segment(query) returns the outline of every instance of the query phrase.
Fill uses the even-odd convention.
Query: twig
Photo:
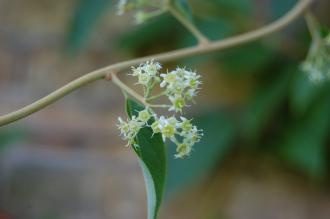
[[[198,41],[199,44],[202,45],[209,43],[209,41],[207,37],[196,28],[194,24],[187,19],[171,5],[169,5],[168,8],[169,12],[189,31],[191,32]]]

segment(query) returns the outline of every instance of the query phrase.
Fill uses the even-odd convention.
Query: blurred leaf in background
[[[327,91],[327,86],[329,86],[329,84],[322,84],[316,85],[312,83],[311,83],[306,74],[298,70],[294,73],[290,88],[290,106],[293,114],[297,115],[298,116],[304,115],[313,104],[317,102],[320,98],[321,94],[325,92],[326,89]]]
[[[310,110],[302,118],[291,120],[283,131],[283,135],[280,139],[278,144],[279,152],[282,158],[288,161],[289,164],[299,169],[314,178],[323,178],[326,173],[327,157],[326,153],[327,151],[326,146],[330,125],[330,101],[329,88],[327,92],[321,99],[314,103]]]
[[[288,87],[288,83],[293,70],[292,67],[285,70],[279,69],[273,74],[267,71],[263,78],[260,78],[256,85],[255,91],[250,99],[246,105],[245,113],[243,113],[243,122],[242,126],[243,130],[243,136],[248,139],[255,141],[263,135],[263,130],[271,119],[274,119],[277,115],[278,110],[283,103],[285,99],[287,93]]]
[[[207,175],[216,165],[221,160],[226,156],[230,149],[236,136],[235,127],[232,120],[227,115],[228,112],[221,110],[220,111],[194,117],[193,121],[199,128],[203,129],[204,135],[200,143],[197,143],[194,147],[192,155],[190,157],[183,159],[176,159],[172,156],[175,152],[175,145],[168,145],[168,176],[166,190],[167,196],[174,192],[178,192],[188,186],[201,180],[202,177]]]
[[[95,26],[102,17],[110,8],[111,4],[111,0],[77,0],[77,5],[72,17],[71,24],[68,33],[66,41],[66,48],[70,53],[74,55],[81,51],[81,50],[85,45],[88,41],[89,37],[93,30]]]
[[[27,134],[25,129],[16,126],[12,126],[3,128],[5,127],[0,128],[0,153],[6,149],[7,147],[16,142],[25,139]]]
[[[149,50],[155,46],[164,45],[168,46],[167,50],[171,48],[171,43],[176,42],[178,35],[173,33],[173,29],[178,27],[180,24],[173,18],[168,14],[163,14],[154,19],[152,19],[142,24],[134,26],[133,28],[129,29],[123,33],[116,36],[115,43],[117,49],[123,49],[131,51],[136,51],[143,50],[141,51]],[[168,42],[168,36],[171,35],[173,41]]]

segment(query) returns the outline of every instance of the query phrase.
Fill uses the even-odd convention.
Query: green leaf
[[[290,85],[290,106],[293,113],[299,116],[300,116],[306,113],[309,108],[319,99],[321,92],[322,94],[325,90],[326,86],[324,86],[324,84],[317,85],[313,83],[308,79],[307,75],[300,71],[296,71],[294,74],[293,79]]]
[[[165,181],[166,171],[166,156],[165,147],[160,133],[154,134],[150,127],[143,127],[139,132],[136,137],[136,141],[139,146],[135,148],[133,147],[138,157],[139,162],[142,170],[145,182],[147,192],[148,206],[148,219],[155,219],[157,215],[162,199]],[[130,119],[134,115],[138,116],[138,112],[144,109],[144,107],[132,100],[128,99],[126,101],[126,111]],[[150,119],[150,123],[154,121],[154,119]]]
[[[250,139],[255,140],[262,134],[262,130],[267,124],[274,116],[276,112],[284,101],[287,94],[289,80],[292,69],[290,68],[286,70],[281,72],[276,72],[276,74],[281,74],[277,76],[271,75],[267,75],[266,81],[260,81],[259,85],[250,100],[247,105],[245,114],[244,115],[242,129],[243,127],[244,136]]]
[[[190,20],[194,19],[193,18],[192,14],[192,10],[187,0],[172,0],[171,3],[177,11]]]
[[[198,128],[203,130],[204,135],[199,143],[195,145],[191,156],[184,159],[175,159],[173,155],[176,148],[174,144],[168,145],[168,170],[169,168],[166,187],[166,195],[170,195],[197,182],[208,174],[216,165],[220,161],[226,156],[231,148],[234,139],[236,135],[236,131],[234,123],[226,111],[219,111],[205,114],[197,117],[193,119],[193,123],[197,125]]]
[[[275,55],[275,51],[267,47],[260,43],[254,43],[246,45],[240,47],[234,48],[229,51],[227,51],[225,55],[221,54],[223,56],[222,60],[224,68],[231,74],[245,74],[254,73],[264,67],[268,65],[274,59]]]
[[[330,126],[330,95],[327,95],[313,105],[313,108],[308,112],[304,118],[292,122],[283,133],[282,141],[279,142],[278,149],[281,157],[287,161],[291,165],[301,170],[310,176],[316,178],[320,178],[325,176],[327,163],[326,146],[326,142]]]
[[[161,45],[165,44],[165,45],[169,46],[168,42],[167,33],[178,29],[179,25],[172,17],[167,14],[163,14],[158,17],[149,21],[133,27],[128,29],[129,30],[114,37],[115,37],[115,41],[113,45],[114,46],[121,50],[125,49],[130,51],[133,50],[140,50],[145,52],[146,48],[149,48],[151,44],[157,45]]]
[[[111,0],[78,0],[77,3],[76,9],[74,13],[71,21],[71,25],[67,36],[66,43],[67,48],[71,53],[75,53],[81,50],[81,49],[89,39],[90,34],[97,23],[105,12],[109,9],[111,4]]]

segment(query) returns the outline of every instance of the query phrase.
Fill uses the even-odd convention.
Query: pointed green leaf
[[[143,127],[139,132],[136,137],[136,141],[139,147],[135,148],[133,147],[135,151],[138,156],[139,161],[143,174],[145,182],[147,192],[148,206],[148,219],[155,219],[157,215],[162,199],[165,181],[166,171],[166,155],[164,143],[160,134],[153,134],[151,127]],[[134,115],[138,116],[138,112],[144,109],[144,107],[130,99],[126,99],[126,108],[127,114],[130,118]],[[154,119],[152,119],[148,122],[152,123]]]

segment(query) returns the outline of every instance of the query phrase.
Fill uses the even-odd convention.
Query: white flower
[[[151,125],[151,129],[152,128],[154,134],[159,133],[161,132],[160,125],[158,120],[154,121]]]
[[[182,128],[181,129],[183,133],[188,133],[192,128],[191,120],[189,120],[183,117],[180,117],[181,121],[182,122],[178,123],[178,128]]]
[[[176,129],[177,121],[175,118],[175,117],[166,118],[163,116],[162,116],[153,124],[155,124],[153,129],[154,129],[162,134],[162,137],[164,141],[168,138],[170,139],[173,138],[176,133]]]
[[[158,117],[153,111],[152,107],[166,107],[170,111],[182,113],[183,108],[187,106],[187,101],[192,101],[196,95],[201,83],[200,78],[201,76],[195,72],[186,70],[187,69],[178,67],[174,70],[160,75],[158,74],[162,67],[158,62],[152,60],[141,64],[136,67],[132,67],[132,71],[131,75],[137,77],[138,81],[137,84],[143,85],[145,106],[146,104],[150,107],[138,112],[138,116],[134,116],[126,122],[119,118],[118,128],[120,129],[120,134],[124,140],[127,140],[129,144],[136,146],[135,138],[142,127],[151,127],[153,134],[160,133],[164,142],[168,139],[174,143],[177,147],[175,157],[178,158],[182,158],[189,155],[191,152],[195,143],[199,142],[202,136],[202,130],[198,130],[190,121],[184,117],[180,117],[180,121],[173,116],[167,117],[162,116]],[[171,105],[164,105],[152,104],[150,101],[164,95],[166,95],[171,103]],[[152,90],[157,83],[166,90],[153,96],[152,95]],[[148,123],[152,117],[155,121],[148,125]]]
[[[154,60],[150,60],[152,61],[147,61],[143,66],[145,73],[146,71],[149,75],[153,76],[155,76],[159,73],[158,72],[162,67],[159,62],[154,62]]]
[[[146,13],[142,11],[137,11],[134,16],[135,22],[137,24],[141,24],[147,20],[149,18],[148,13]]]
[[[187,142],[194,144],[200,141],[202,135],[203,135],[201,130],[198,130],[196,126],[192,126],[190,130],[186,132],[182,132],[182,137],[184,137]]]
[[[138,120],[139,120],[146,123],[151,117],[151,115],[148,109],[146,109],[144,110],[139,112],[138,116]]]
[[[330,79],[330,35],[329,33],[326,37],[322,38],[320,34],[318,37],[313,38],[306,60],[301,64],[301,70],[306,73],[310,81],[314,83],[320,83],[324,82],[327,78]]]
[[[187,85],[191,89],[195,90],[199,88],[199,86],[201,83],[201,81],[199,80],[201,76],[196,73],[197,72],[186,71],[185,77]]]
[[[162,74],[160,75],[163,79],[163,80],[160,85],[160,87],[165,87],[166,85],[170,85],[174,84],[177,80],[177,76],[175,72],[171,72],[166,74]]]
[[[138,84],[145,85],[143,86],[148,86],[151,81],[152,78],[149,74],[145,73],[140,73],[142,74],[138,75]]]
[[[127,0],[119,0],[118,4],[117,5],[117,14],[119,15],[123,15],[125,13],[128,2]]]
[[[200,78],[201,76],[195,72],[189,71],[184,68],[177,67],[176,69],[166,74],[161,74],[162,81],[159,86],[166,89],[166,93],[168,97],[172,104],[172,105],[169,109],[170,111],[181,112],[183,108],[184,108],[186,104],[186,100],[191,101],[196,96],[198,88],[201,83]]]
[[[125,139],[128,135],[129,131],[129,126],[127,122],[123,121],[124,120],[120,117],[119,116],[118,121],[119,123],[117,125],[120,131],[120,135],[122,135]]]
[[[194,146],[188,143],[184,142],[177,145],[176,153],[177,152],[174,156],[176,158],[184,158],[185,156],[189,156],[192,150],[192,146]]]
[[[123,140],[127,140],[128,142],[127,146],[130,144],[135,145],[135,139],[134,139],[139,131],[145,123],[145,122],[140,121],[136,116],[132,116],[132,119],[131,119],[126,122],[120,117],[118,119],[119,123],[117,125],[120,130],[121,133],[119,134],[122,136]]]
[[[139,66],[135,68],[136,67],[131,67],[132,73],[132,74],[129,75],[135,76],[139,76],[139,75],[144,73],[144,71],[142,67],[140,66],[142,65]]]
[[[194,89],[188,89],[185,93],[184,95],[188,101],[192,101],[195,96],[197,95],[197,91]]]
[[[131,132],[136,133],[137,133],[144,124],[144,122],[140,121],[137,117],[133,115],[131,119],[131,120],[128,121],[128,124]]]
[[[198,142],[199,142],[203,134],[202,135],[202,130],[198,130],[196,126],[192,126],[189,121],[190,120],[183,119],[184,126],[182,126],[182,129],[180,134],[183,138],[183,139],[182,143],[177,144],[177,150],[176,148],[177,153],[175,154],[175,158],[182,158],[186,156],[189,156],[192,150],[193,145]]]
[[[178,95],[174,96],[170,96],[169,98],[172,104],[172,105],[169,109],[169,111],[182,112],[183,107],[184,109],[185,104],[185,100],[182,96]]]
[[[301,69],[305,72],[306,72],[310,81],[314,83],[320,83],[325,80],[325,76],[321,70],[316,67],[316,66],[311,63],[307,62],[305,62],[301,65]]]
[[[161,67],[160,63],[156,62],[153,60],[149,61],[146,61],[148,62],[141,64],[137,67],[132,67],[132,74],[129,74],[136,77],[138,77],[138,84],[145,85],[143,86],[149,87],[153,79],[154,80],[158,81],[158,72],[161,68]]]

